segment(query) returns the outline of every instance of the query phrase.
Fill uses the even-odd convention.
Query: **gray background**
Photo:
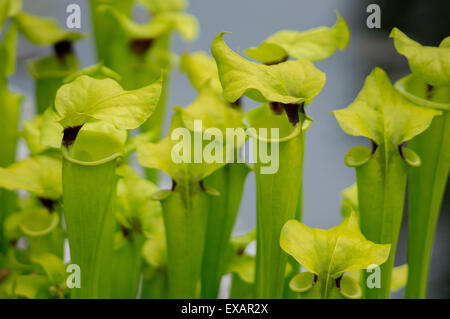
[[[208,52],[214,36],[221,31],[232,31],[225,39],[233,50],[239,51],[258,44],[268,36],[281,29],[303,30],[323,25],[331,26],[336,22],[335,9],[347,20],[351,33],[351,39],[346,52],[338,52],[330,58],[316,64],[327,76],[327,82],[322,92],[308,109],[308,113],[315,119],[308,133],[304,169],[304,223],[312,227],[328,228],[336,225],[341,221],[340,208],[340,191],[355,181],[354,169],[345,166],[343,160],[347,151],[354,145],[369,144],[365,139],[345,135],[329,111],[345,107],[352,102],[361,88],[365,78],[373,67],[380,66],[388,72],[393,82],[409,72],[406,60],[395,52],[392,42],[387,36],[392,27],[396,26],[423,44],[436,45],[448,34],[450,19],[448,1],[410,1],[308,0],[191,0],[187,11],[195,15],[200,22],[201,30],[198,40],[190,44],[183,43],[177,35],[173,42],[173,51],[179,55],[186,50],[192,51],[203,50]],[[449,298],[449,288],[448,232],[450,204],[450,192],[447,188],[438,227],[432,261],[429,285],[429,298]],[[50,48],[42,48],[31,45],[21,38],[19,46],[18,72],[11,78],[13,88],[27,95],[24,110],[23,120],[33,117],[34,108],[32,95],[33,84],[24,67],[25,59],[50,52]],[[35,14],[55,17],[65,24],[67,4],[78,3],[82,11],[82,32],[89,32],[91,28],[89,8],[85,0],[24,0],[26,11]],[[236,234],[244,233],[255,226],[255,205],[254,176],[250,175],[247,180],[241,209],[235,230]],[[197,95],[184,74],[175,69],[172,74],[169,104],[187,106]],[[91,38],[77,43],[76,48],[84,67],[96,63],[93,43]],[[378,3],[381,8],[381,29],[368,29],[365,22],[368,15],[366,8],[369,3]],[[406,262],[406,247],[407,231],[404,225],[399,243],[397,264]],[[19,156],[26,157],[26,148],[21,142]],[[247,110],[256,105],[247,99],[243,104]],[[144,16],[140,10],[135,15],[141,20]],[[169,116],[164,123],[168,129]],[[163,186],[167,185],[167,180],[163,180]],[[402,291],[394,296],[401,297]]]

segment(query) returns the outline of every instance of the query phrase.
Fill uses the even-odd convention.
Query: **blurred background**
[[[406,1],[306,0],[191,0],[188,12],[195,15],[199,21],[201,29],[199,38],[192,44],[183,43],[176,35],[173,44],[173,50],[177,55],[187,51],[203,50],[209,53],[211,43],[215,35],[222,31],[234,32],[225,38],[228,45],[237,52],[258,44],[270,35],[282,29],[303,30],[319,26],[332,26],[336,20],[335,10],[339,11],[349,24],[351,39],[346,51],[337,53],[327,60],[316,63],[317,67],[327,74],[327,82],[322,92],[307,109],[308,114],[315,119],[308,133],[304,169],[304,213],[303,222],[310,227],[330,228],[338,224],[342,219],[340,212],[340,191],[355,182],[354,169],[344,165],[344,155],[354,145],[369,145],[367,140],[347,135],[341,130],[330,111],[345,107],[351,103],[362,87],[365,78],[376,65],[385,69],[393,82],[410,72],[406,59],[396,53],[388,32],[395,26],[422,44],[435,46],[450,33],[450,0],[426,1],[412,0]],[[448,184],[438,225],[431,265],[428,298],[448,298],[450,294],[449,238],[450,188]],[[33,83],[25,67],[25,61],[32,57],[48,53],[50,49],[33,46],[20,38],[18,70],[11,80],[12,89],[27,95],[22,121],[34,117],[33,92]],[[91,31],[89,7],[86,0],[24,0],[24,10],[33,14],[56,17],[64,26],[67,15],[66,6],[72,3],[80,5],[82,14],[81,31],[87,33]],[[250,175],[247,180],[241,208],[235,230],[235,234],[242,234],[255,227],[255,187],[254,176]],[[171,85],[169,97],[169,106],[181,105],[188,106],[196,96],[196,92],[189,83],[186,76],[175,68],[171,76]],[[94,43],[91,37],[76,43],[76,49],[83,67],[96,63]],[[373,2],[381,7],[381,29],[370,29],[366,26],[367,6]],[[406,263],[407,219],[406,213],[397,253],[396,265]],[[26,146],[22,143],[19,148],[19,159],[27,155]],[[147,18],[137,8],[135,14],[139,21]],[[256,105],[246,99],[244,105],[246,111]],[[161,188],[170,186],[168,179],[163,179]],[[170,119],[169,113],[165,125],[167,131]],[[401,299],[403,290],[393,296]]]

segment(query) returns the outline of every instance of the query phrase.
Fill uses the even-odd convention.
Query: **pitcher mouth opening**
[[[311,124],[311,120],[306,115],[302,116],[303,110],[303,104],[292,104],[286,105],[274,102],[267,105],[263,105],[258,108],[254,109],[245,115],[243,119],[243,123],[247,127],[249,136],[263,142],[270,143],[278,143],[290,140],[298,136],[309,128]],[[272,128],[277,128],[280,132],[276,139],[269,136],[264,136],[258,133],[262,127],[269,133]],[[262,122],[263,120],[268,121],[267,124]],[[250,130],[249,128],[254,128],[254,130]]]
[[[63,133],[63,137],[62,144],[64,147],[68,147],[74,143],[77,136],[82,126],[80,125],[81,126],[69,127],[65,128]]]
[[[101,165],[119,158],[123,156],[123,154],[117,152],[110,155],[101,159],[93,161],[85,161],[74,158],[67,147],[62,147],[61,150],[64,159],[74,164],[85,166],[96,166]]]
[[[56,55],[61,62],[64,62],[65,57],[70,54],[74,54],[73,46],[71,41],[67,40],[61,40],[53,45],[53,49]]]
[[[438,90],[442,90],[442,87],[438,87],[432,86],[426,83],[412,74],[410,74],[398,80],[394,85],[394,88],[407,99],[411,102],[420,106],[427,107],[439,110],[450,111],[450,100],[444,102],[432,101],[427,98],[435,98]],[[423,96],[414,93],[410,90],[412,85],[420,89]],[[450,88],[447,89],[450,90]]]
[[[152,46],[154,42],[154,39],[150,38],[145,38],[141,39],[135,38],[137,39],[131,39],[128,44],[129,48],[132,52],[138,56],[143,56],[149,51]]]
[[[105,122],[97,121],[85,123],[81,125],[69,127],[65,127],[61,147],[61,151],[64,159],[75,164],[86,166],[93,166],[100,165],[118,158],[124,156],[124,146],[127,132],[118,130],[112,125]]]
[[[290,123],[294,126],[300,121],[299,112],[300,109],[304,114],[304,103],[298,104],[285,104],[278,102],[270,102],[269,104],[270,108],[275,114],[279,115],[283,114],[283,110],[285,112],[288,118]]]

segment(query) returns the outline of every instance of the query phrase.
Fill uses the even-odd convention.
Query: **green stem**
[[[301,134],[279,143],[279,170],[273,174],[261,174],[261,163],[255,162],[255,170],[257,193],[257,244],[255,290],[255,298],[283,298],[287,258],[287,254],[282,251],[279,243],[280,233],[283,226],[288,220],[296,218],[300,191],[302,183],[303,147],[304,139]]]
[[[209,205],[210,200],[209,195],[200,188],[200,184],[193,185],[177,185],[167,198],[162,200],[164,223],[166,231],[168,262],[169,286],[169,298],[198,298],[199,294],[203,252],[204,248],[206,228]]]
[[[286,277],[284,285],[284,299],[297,299],[299,294],[291,290],[289,284],[292,278],[300,272],[300,266],[296,260],[292,256],[288,256],[288,263],[291,269],[290,270]],[[301,221],[303,213],[303,180],[300,180],[300,186],[298,198],[298,202],[296,216],[295,220]],[[304,155],[306,136],[306,131],[300,136],[304,139],[302,143],[303,149],[301,153],[302,158],[301,159],[301,176],[303,176],[303,171]]]
[[[4,234],[4,222],[9,215],[9,214],[13,212],[17,206],[18,197],[16,192],[0,189],[0,226],[1,224],[0,231],[0,253],[6,253],[10,244],[8,240]]]
[[[220,284],[222,276],[226,270],[228,255],[228,249],[231,235],[238,213],[243,191],[245,179],[249,171],[247,164],[234,163],[227,165],[215,172],[205,180],[205,184],[219,191],[220,196],[211,197],[211,212],[208,216],[205,245],[202,270],[202,298],[217,298]]]
[[[232,274],[231,283],[230,294],[229,299],[252,299],[253,297],[254,285],[250,283],[248,283],[243,280],[236,274]]]
[[[381,273],[380,287],[369,288],[367,285],[367,279],[372,273],[363,271],[362,286],[364,296],[369,299],[388,299],[390,295],[390,288],[391,276],[401,224],[404,206],[407,175],[407,165],[397,151],[387,155],[385,145],[380,145],[376,150],[368,162],[356,168],[356,174],[357,180],[361,230],[368,240],[372,241],[378,244],[391,244],[391,247],[389,259],[380,267]]]
[[[115,273],[111,291],[111,298],[130,299],[135,299],[137,295],[142,266],[142,247],[145,239],[141,236],[134,236],[132,240],[128,240],[126,244],[113,252],[112,267]]]
[[[72,264],[78,264],[81,269],[81,288],[72,288],[72,298],[109,298],[112,278],[112,269],[111,264],[113,245],[113,237],[115,228],[114,219],[114,208],[117,178],[116,173],[116,159],[94,166],[88,166],[76,164],[64,157],[63,162],[63,200]]]
[[[120,74],[122,74],[121,70],[129,67],[125,61],[128,54],[128,49],[125,34],[119,32],[121,29],[119,23],[107,12],[97,10],[100,5],[105,5],[105,2],[101,0],[89,0],[91,15],[91,19],[93,27],[97,53],[97,57],[98,61],[103,61],[104,65],[112,69]],[[121,0],[117,0],[112,3],[113,7],[127,16],[131,16],[131,11],[132,1]],[[110,35],[114,33],[114,37]]]
[[[16,93],[10,92],[7,87],[7,82],[0,79],[0,163],[0,167],[7,167],[15,161],[18,135],[18,127],[20,116],[20,105],[23,97]],[[14,192],[0,189],[0,253],[6,253],[9,244],[6,238],[4,238],[4,229],[3,225],[6,218],[15,208],[17,204],[17,194]]]
[[[39,78],[35,79],[35,90],[36,106],[36,110],[37,114],[42,114],[48,107],[52,105],[55,99],[56,93],[59,88],[62,84],[64,77],[59,78],[57,77],[52,78],[48,77],[44,78]]]
[[[429,266],[434,235],[447,180],[449,175],[450,164],[450,112],[446,111],[444,115],[434,118],[430,128],[407,144],[420,156],[423,164],[419,167],[411,169],[409,180],[409,222],[408,245],[408,279],[405,294],[405,298],[425,298],[426,294]]]
[[[143,275],[142,287],[141,294],[141,299],[168,299],[168,277],[166,269],[145,269]]]

